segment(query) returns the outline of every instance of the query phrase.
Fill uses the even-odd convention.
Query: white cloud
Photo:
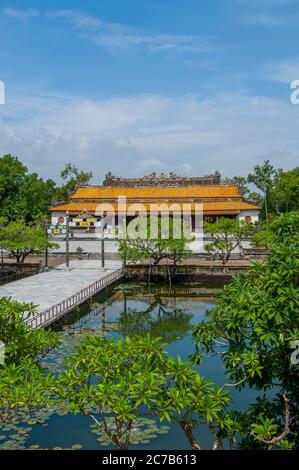
[[[156,171],[161,170],[165,168],[165,164],[161,161],[156,158],[151,158],[144,160],[142,159],[138,161],[138,167],[143,171],[149,171],[154,170]]]
[[[39,10],[35,9],[25,9],[25,10],[10,8],[5,8],[3,13],[7,16],[12,18],[21,20],[36,17],[38,17],[40,14]]]
[[[189,163],[183,163],[180,168],[183,173],[187,175],[192,174],[192,169],[193,171],[192,165]]]
[[[289,19],[289,17],[278,15],[257,14],[255,15],[249,15],[239,18],[245,23],[255,25],[272,27],[275,26],[282,26],[288,23]]]
[[[268,64],[262,68],[261,73],[263,77],[268,80],[289,84],[293,81],[299,79],[299,56],[294,58],[290,58],[270,64]]]
[[[96,29],[103,25],[102,21],[95,17],[78,11],[72,10],[58,10],[60,11],[49,12],[45,15],[52,19],[60,18],[70,22],[75,28],[80,29]]]
[[[208,37],[197,35],[179,34],[181,35],[163,33],[151,34],[139,29],[130,27],[124,24],[120,24],[104,21],[94,16],[88,15],[80,11],[68,9],[54,11],[48,11],[43,15],[50,20],[59,20],[68,22],[79,35],[100,47],[113,51],[135,48],[141,48],[150,52],[162,52],[191,53],[216,52],[217,48],[208,44]],[[21,9],[6,8],[3,13],[9,17],[20,20],[35,17],[41,14],[39,10],[33,9],[19,10]]]
[[[297,17],[292,12],[292,16],[284,7],[298,1],[296,0],[228,0],[228,5],[237,11],[237,19],[243,23],[259,26],[270,27],[277,27],[287,25],[297,26]]]
[[[146,48],[152,52],[166,51],[188,52],[192,52],[196,53],[201,52],[206,52],[212,49],[205,45],[204,39],[198,36],[178,35],[171,35],[167,34],[159,35],[144,35],[130,34],[122,32],[107,34],[101,34],[93,37],[93,40],[97,45],[113,49],[125,49],[135,47],[142,47]]]
[[[1,107],[2,123],[0,127],[0,154],[11,153],[18,155],[32,169],[47,177],[55,177],[66,162],[71,161],[80,167],[94,170],[95,182],[100,183],[106,171],[125,176],[142,174],[152,171],[173,171],[199,175],[219,169],[225,175],[243,174],[252,169],[253,165],[268,157],[276,166],[289,168],[298,163],[298,128],[299,106],[291,106],[288,101],[284,102],[263,97],[251,97],[241,93],[215,96],[209,100],[201,100],[194,96],[183,96],[176,98],[154,95],[120,97],[99,101],[60,96],[21,96]]]
[[[75,10],[59,10],[61,11],[48,12],[47,17],[54,19],[61,19],[70,23],[76,30],[80,31],[81,35],[95,44],[101,47],[112,50],[121,50],[131,48],[143,48],[153,52],[175,52],[184,53],[189,52],[194,53],[215,51],[215,48],[207,44],[207,38],[203,36],[195,35],[152,34],[148,34],[143,31],[129,27],[125,25],[103,21],[97,18]]]

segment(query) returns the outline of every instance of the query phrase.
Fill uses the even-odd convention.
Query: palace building
[[[213,222],[220,217],[235,218],[253,223],[258,221],[260,207],[256,204],[245,200],[237,184],[222,184],[220,174],[217,172],[212,175],[200,177],[186,177],[178,176],[173,173],[157,175],[153,173],[141,178],[125,178],[115,177],[111,173],[107,174],[102,186],[91,186],[79,187],[69,198],[68,202],[56,204],[51,208],[52,216],[52,227],[64,226],[67,213],[71,220],[70,224],[75,230],[93,232],[97,226],[101,225],[100,219],[109,211],[115,211],[114,227],[110,227],[111,231],[116,228],[120,217],[126,213],[126,223],[141,214],[144,209],[148,211],[157,210],[159,216],[168,213],[175,215],[186,208],[191,211],[192,229],[194,229],[196,211],[201,208],[204,220]]]

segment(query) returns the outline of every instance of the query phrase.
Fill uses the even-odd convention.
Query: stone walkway
[[[105,270],[101,269],[101,260],[75,260],[70,262],[70,269],[67,270],[65,264],[60,265],[46,272],[28,277],[5,285],[0,287],[0,297],[9,297],[20,302],[31,302],[38,307],[39,313],[47,309],[69,297],[99,280],[105,276],[119,269],[122,265],[120,261],[106,261],[106,266]]]

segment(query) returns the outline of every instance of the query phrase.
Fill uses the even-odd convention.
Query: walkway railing
[[[29,277],[33,275],[33,273],[27,273],[23,272],[23,273],[14,272],[5,276],[1,276],[0,279],[0,286],[4,285],[8,283],[16,281],[24,278]]]
[[[49,325],[58,319],[66,313],[70,311],[77,305],[81,304],[93,295],[112,284],[123,277],[123,269],[118,269],[85,288],[76,293],[53,306],[42,312],[34,316],[31,316],[25,320],[25,323],[33,328],[38,328],[45,327]]]

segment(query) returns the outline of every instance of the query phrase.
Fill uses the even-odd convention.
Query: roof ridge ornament
[[[174,172],[165,173],[163,172],[159,174],[155,172],[150,173],[142,177],[136,177],[126,178],[115,176],[110,172],[106,173],[105,178],[103,182],[103,186],[108,187],[142,187],[155,186],[159,183],[159,186],[177,187],[184,186],[196,186],[203,185],[201,186],[221,185],[221,175],[219,171],[216,171],[212,174],[197,177],[191,176],[186,176],[178,175]]]

